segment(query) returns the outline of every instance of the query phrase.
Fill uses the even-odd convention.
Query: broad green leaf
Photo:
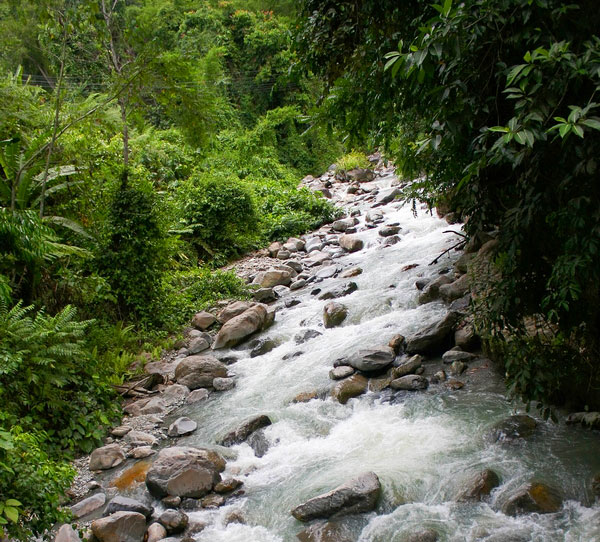
[[[582,138],[584,137],[584,132],[582,127],[576,124],[574,124],[572,129],[575,134]]]
[[[600,121],[595,119],[586,119],[580,122],[582,124],[588,127],[596,130],[600,130]]]
[[[7,499],[5,502],[5,504],[9,506],[16,507],[22,506],[22,503],[19,501],[15,499]]]
[[[571,125],[569,124],[562,124],[559,129],[559,133],[561,137],[562,138],[563,138],[569,133],[571,129]]]
[[[452,4],[452,0],[445,0],[444,3],[443,8],[443,12],[442,14],[447,18],[451,10]]]
[[[17,508],[11,507],[5,507],[4,512],[3,512],[5,516],[6,517],[11,521],[15,524],[18,520],[19,513]]]
[[[499,126],[493,126],[495,127],[490,127],[489,126],[488,131],[495,132],[501,132],[505,133],[509,132],[509,129],[507,127]]]

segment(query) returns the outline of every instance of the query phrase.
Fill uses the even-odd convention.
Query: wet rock
[[[225,504],[225,498],[221,495],[216,494],[212,494],[202,499],[201,503],[203,508],[209,509],[213,508],[217,508]]]
[[[463,484],[463,488],[456,499],[461,502],[466,501],[480,501],[489,496],[493,489],[500,485],[500,480],[497,474],[492,469],[486,469],[473,476]]]
[[[410,354],[435,354],[445,349],[449,344],[453,335],[453,330],[458,318],[457,314],[450,312],[443,319],[429,326],[411,337],[407,339],[406,352]]]
[[[414,355],[393,368],[392,373],[393,380],[407,375],[414,374],[421,366],[422,368],[423,357],[419,355]]]
[[[474,359],[478,357],[471,353],[463,351],[460,347],[455,347],[450,350],[445,352],[442,356],[442,360],[446,363],[452,363],[456,361],[469,361]]]
[[[308,402],[314,399],[317,399],[319,396],[318,392],[314,391],[310,392],[304,392],[300,393],[293,398],[292,401],[294,403],[303,403]]]
[[[300,542],[355,542],[355,538],[347,527],[340,523],[335,521],[331,521],[329,522],[312,524],[298,534],[297,537]]]
[[[406,542],[436,542],[439,540],[439,536],[438,532],[433,529],[423,529],[411,533],[406,537]]]
[[[359,267],[355,267],[349,269],[345,271],[340,274],[340,278],[351,278],[359,275],[363,272],[361,268]]]
[[[558,512],[562,505],[562,500],[559,493],[554,489],[542,483],[533,482],[520,487],[509,499],[502,508],[503,513],[507,515],[516,516],[524,514],[533,513],[545,514]]]
[[[327,328],[331,328],[339,326],[346,318],[348,313],[348,310],[346,306],[340,303],[334,302],[330,302],[325,305],[323,313],[324,326]]]
[[[380,210],[373,210],[368,212],[365,216],[365,222],[370,223],[374,224],[382,222],[384,220],[384,216],[382,211]]]
[[[340,366],[332,369],[329,373],[329,378],[333,380],[340,380],[348,377],[354,374],[355,370],[349,366]]]
[[[168,437],[180,437],[189,434],[193,433],[197,428],[197,423],[189,418],[187,417],[181,417],[176,420],[169,426],[168,433]]]
[[[447,377],[445,371],[441,370],[439,371],[438,371],[431,377],[430,382],[433,384],[438,384],[446,381]]]
[[[103,493],[97,493],[84,499],[70,507],[71,511],[76,519],[81,518],[93,512],[101,507],[105,505],[106,499],[106,495]]]
[[[249,336],[260,330],[264,327],[267,317],[267,308],[263,305],[257,304],[235,317],[225,323],[215,338],[213,345],[213,349],[235,346]]]
[[[125,461],[125,455],[120,446],[116,444],[111,444],[95,449],[90,456],[89,463],[89,468],[91,471],[100,470],[107,470],[115,467],[121,464]]]
[[[325,279],[326,278],[330,278],[334,276],[338,273],[340,269],[339,267],[335,265],[331,265],[323,268],[318,271],[317,270],[316,276],[319,278]]]
[[[82,542],[78,534],[71,525],[65,524],[59,528],[56,536],[53,542]]]
[[[382,244],[384,247],[391,246],[397,244],[401,240],[399,236],[395,235],[391,236],[389,236],[384,238]]]
[[[390,384],[390,388],[397,390],[413,391],[417,391],[427,389],[429,384],[428,379],[420,375],[408,375],[393,380]]]
[[[152,434],[140,431],[132,430],[124,437],[124,441],[125,441],[134,447],[145,446],[153,446],[158,443],[158,439]]]
[[[399,233],[401,229],[399,226],[391,225],[387,226],[385,226],[379,229],[378,234],[382,237],[389,237],[395,235]]]
[[[104,512],[103,516],[108,516],[116,512],[136,512],[142,514],[148,519],[149,519],[153,512],[153,507],[144,504],[136,500],[119,495],[118,495],[109,502]]]
[[[231,446],[243,442],[255,431],[268,426],[272,423],[269,417],[265,415],[261,415],[246,421],[233,431],[226,434],[219,442],[222,446]]]
[[[464,387],[464,383],[456,379],[449,379],[445,384],[444,383],[445,387],[451,390],[456,391],[461,389]]]
[[[192,326],[201,331],[205,331],[207,329],[216,322],[216,317],[212,314],[206,311],[202,311],[195,314],[192,320]]]
[[[467,365],[464,362],[460,361],[453,361],[450,367],[450,374],[454,376],[459,376],[467,369]]]
[[[117,512],[109,516],[94,520],[91,525],[91,529],[94,536],[101,542],[142,542],[146,531],[146,519],[144,515],[134,512]]]
[[[333,290],[328,291],[320,295],[319,298],[321,300],[325,300],[337,298],[342,297],[349,295],[358,289],[358,285],[354,282],[349,282]]]
[[[342,235],[339,240],[340,246],[345,250],[352,253],[362,250],[364,246],[364,242],[360,239],[351,235]]]
[[[452,279],[446,275],[442,275],[434,280],[427,283],[422,292],[419,296],[418,299],[419,304],[425,304],[433,301],[440,298],[440,287],[447,284],[451,283]]]
[[[566,424],[580,424],[584,427],[587,427],[591,429],[600,429],[600,412],[577,412],[569,415],[566,420]]]
[[[473,260],[475,254],[468,252],[464,252],[454,264],[454,268],[456,272],[462,274],[466,274],[468,270],[469,263]]]
[[[300,304],[301,302],[300,300],[296,298],[291,298],[293,299],[289,299],[285,300],[284,304],[286,308],[290,308]]]
[[[406,345],[406,339],[402,334],[397,334],[389,340],[388,346],[393,349],[396,355],[399,355],[404,349]]]
[[[167,537],[167,531],[163,525],[157,522],[151,524],[148,528],[147,533],[147,538],[146,542],[158,542],[162,540]]]
[[[488,433],[488,440],[495,442],[513,442],[519,439],[524,439],[530,437],[534,432],[537,426],[537,422],[531,417],[527,415],[514,415],[496,424]]]
[[[600,472],[593,477],[591,484],[592,492],[596,498],[600,498]]]
[[[431,281],[431,279],[427,278],[420,278],[415,281],[415,286],[418,290],[422,291]]]
[[[381,491],[381,485],[376,474],[372,472],[367,472],[329,492],[313,498],[292,510],[292,515],[297,519],[305,522],[314,519],[325,518],[370,511],[375,508]]]
[[[251,346],[250,358],[252,358],[263,355],[271,351],[277,347],[277,342],[269,337],[265,339],[259,339],[254,342]]]
[[[171,508],[175,509],[179,507],[180,506],[182,501],[181,497],[177,496],[168,496],[161,499],[161,503],[166,507],[164,508]]]
[[[246,441],[253,450],[256,457],[263,457],[269,449],[269,442],[266,437],[263,429],[259,429],[251,434]]]
[[[380,371],[390,366],[393,362],[395,358],[395,353],[393,349],[387,346],[377,347],[378,348],[364,349],[360,350],[350,357],[347,361],[348,365],[362,372],[375,372]]]
[[[212,388],[214,378],[227,377],[227,369],[225,365],[212,356],[208,355],[190,356],[183,359],[177,366],[175,370],[175,377],[178,383],[186,386],[191,390],[195,390],[199,388]]]
[[[395,200],[397,196],[401,195],[401,190],[397,187],[391,187],[393,188],[385,189],[381,190],[377,195],[375,201],[375,205],[383,205],[391,202]]]
[[[300,289],[307,285],[307,281],[304,279],[299,279],[294,282],[290,285],[290,289],[291,291],[295,291]]]
[[[200,388],[191,392],[187,398],[186,401],[187,404],[192,404],[208,399],[209,395],[209,391],[205,388]]]
[[[216,391],[227,391],[235,387],[235,381],[233,378],[229,378],[225,377],[226,378],[215,378],[213,381],[213,386]]]
[[[230,493],[240,487],[243,483],[242,481],[234,478],[229,478],[222,481],[214,487],[214,492],[221,494],[225,494]]]
[[[165,528],[168,535],[174,534],[178,534],[184,531],[189,522],[188,514],[172,509],[168,509],[159,516],[159,521]]]
[[[366,392],[368,387],[368,380],[362,375],[356,374],[346,379],[338,382],[333,388],[331,393],[332,397],[342,404],[346,404],[350,399],[358,396]]]
[[[158,457],[149,470],[146,476],[146,486],[153,496],[160,498],[170,495],[184,497],[198,498],[208,493],[220,480],[220,473],[225,469],[225,461],[215,452],[205,449],[189,447],[172,447],[161,450]]]
[[[311,329],[301,331],[294,336],[294,340],[296,344],[302,344],[310,339],[315,338],[322,335],[319,331]]]

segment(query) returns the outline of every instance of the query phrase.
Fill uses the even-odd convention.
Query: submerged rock
[[[355,542],[355,539],[352,535],[349,529],[342,524],[336,521],[331,521],[313,524],[297,534],[297,537],[300,542]]]
[[[346,306],[340,303],[334,302],[330,302],[325,305],[323,313],[324,326],[327,328],[337,327],[347,318],[348,310]]]
[[[494,425],[487,435],[488,440],[496,442],[512,442],[521,439],[527,438],[533,434],[537,426],[537,422],[531,417],[527,415],[514,415]]]
[[[376,474],[372,472],[366,472],[329,492],[315,497],[293,509],[291,513],[297,519],[305,522],[314,519],[325,518],[370,511],[375,508],[381,491],[381,484]]]
[[[396,379],[391,381],[390,386],[393,389],[398,390],[413,391],[417,391],[427,389],[429,384],[428,379],[420,375],[414,375],[410,374]]]
[[[439,540],[439,536],[438,532],[433,529],[423,529],[411,533],[406,537],[406,542],[436,542]]]
[[[168,535],[182,533],[188,525],[189,521],[188,515],[178,510],[168,509],[159,516],[159,521],[165,528]]]
[[[500,485],[500,480],[497,474],[492,469],[486,469],[473,476],[463,484],[463,488],[456,499],[459,501],[479,501],[489,496],[492,490],[496,487]]]
[[[514,516],[531,513],[535,513],[544,514],[557,512],[562,507],[562,500],[560,494],[554,489],[542,483],[533,482],[520,487],[509,499],[502,508],[503,513]]]
[[[450,312],[441,320],[430,325],[411,337],[407,339],[406,352],[410,354],[434,354],[444,350],[449,344],[453,333],[454,327],[458,320],[458,316],[454,313]]]

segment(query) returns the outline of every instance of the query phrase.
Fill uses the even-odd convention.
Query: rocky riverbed
[[[301,238],[291,238],[238,261],[232,267],[254,287],[254,300],[227,302],[193,317],[181,348],[145,366],[147,377],[131,388],[136,398],[127,402],[122,426],[114,428],[105,445],[76,463],[81,473],[71,493],[73,512],[82,535],[102,542],[209,541],[411,542],[480,540],[489,542],[600,540],[600,474],[599,434],[579,426],[598,427],[600,418],[589,413],[571,416],[572,426],[556,426],[526,414],[504,397],[502,382],[492,362],[483,356],[468,310],[470,295],[469,266],[483,266],[494,237],[483,236],[460,250],[438,256],[461,240],[460,228],[420,209],[417,217],[398,199],[404,186],[392,170],[373,157],[374,169],[304,178],[303,184],[331,199],[345,211],[344,217]],[[80,540],[80,533],[64,525],[55,536],[59,542]]]

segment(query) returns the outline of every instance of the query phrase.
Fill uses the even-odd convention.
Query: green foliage
[[[232,271],[215,270],[208,267],[186,270],[171,273],[167,279],[165,287],[167,293],[164,311],[169,315],[170,320],[175,325],[182,325],[189,321],[194,313],[212,306],[216,302],[223,299],[244,299],[249,297],[249,292],[244,282]]]
[[[162,294],[162,276],[168,266],[169,250],[166,231],[156,195],[145,185],[134,186],[123,182],[114,196],[106,227],[106,242],[97,257],[100,265],[108,278],[112,291],[117,298],[120,315],[152,323],[160,321],[158,308]]]
[[[349,171],[353,169],[360,168],[366,169],[372,167],[366,155],[360,151],[354,150],[342,156],[336,160],[336,171]]]
[[[0,361],[0,403],[10,423],[18,423],[28,429],[40,429],[47,432],[60,447],[89,451],[101,441],[102,427],[109,424],[109,417],[114,415],[111,393],[102,382],[102,369],[85,348],[84,335],[91,322],[80,322],[75,319],[76,313],[74,307],[67,307],[55,316],[50,316],[41,311],[32,316],[33,307],[23,307],[20,302],[10,309],[5,303],[0,304]]]
[[[234,177],[226,178],[213,177],[206,174],[193,176],[187,183],[181,183],[176,195],[177,205],[181,213],[179,232],[195,246],[199,254],[207,254],[213,257],[218,251],[230,255],[244,248],[251,233],[256,231],[257,217],[254,203],[249,187]]]
[[[39,535],[45,535],[49,538],[48,531],[57,523],[66,521],[70,515],[59,507],[63,495],[70,485],[75,475],[75,471],[67,462],[54,460],[44,450],[50,437],[42,431],[26,432],[19,426],[14,426],[10,432],[0,431],[0,534],[3,530],[11,539],[22,540],[30,540]]]

